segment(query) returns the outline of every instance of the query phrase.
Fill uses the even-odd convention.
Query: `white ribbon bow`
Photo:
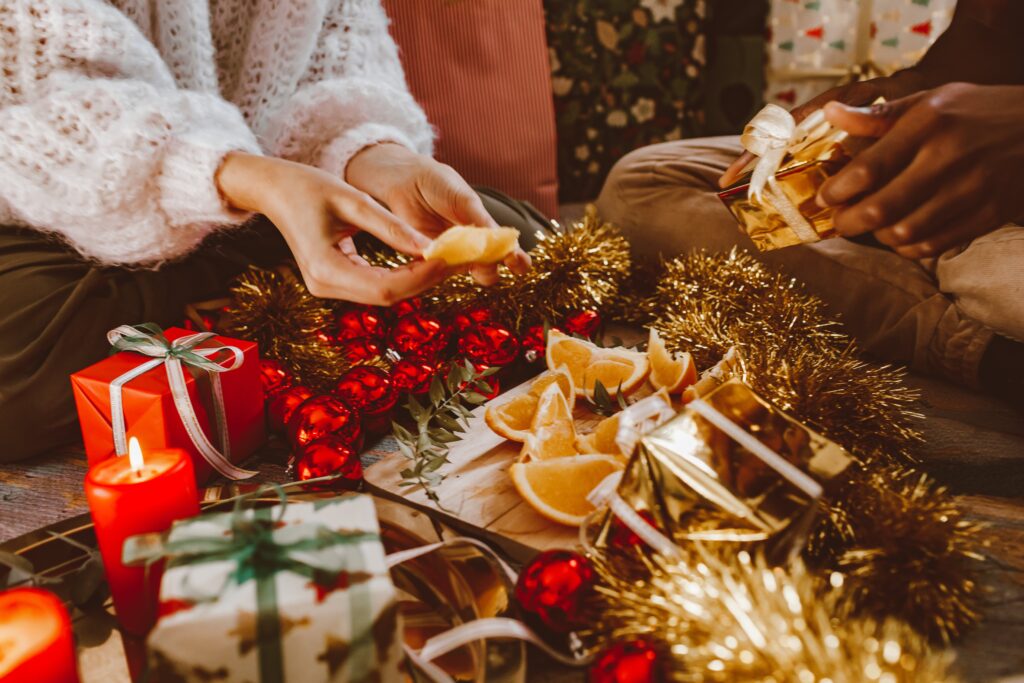
[[[244,360],[243,352],[235,346],[220,346],[209,349],[196,349],[196,345],[216,335],[209,332],[199,333],[179,338],[167,345],[144,328],[123,325],[108,332],[107,337],[112,346],[153,357],[150,361],[145,362],[111,381],[109,389],[111,412],[111,422],[115,452],[118,457],[127,453],[127,443],[122,391],[123,385],[163,363],[165,367],[172,396],[177,412],[190,439],[203,458],[218,472],[229,479],[238,480],[254,476],[257,472],[236,467],[230,460],[230,445],[222,389],[219,374],[233,370],[241,366]],[[197,365],[208,372],[211,381],[214,427],[221,443],[221,451],[212,445],[202,429],[188,394],[180,355],[198,356]],[[224,365],[206,359],[222,351],[228,351],[233,355],[228,365]]]
[[[820,239],[813,227],[779,186],[776,175],[787,153],[795,153],[821,138],[831,130],[831,125],[825,119],[824,112],[818,109],[798,124],[788,110],[774,104],[768,104],[746,125],[740,139],[742,146],[749,152],[759,157],[753,170],[749,186],[749,196],[752,200],[775,209],[803,242],[812,242]]]

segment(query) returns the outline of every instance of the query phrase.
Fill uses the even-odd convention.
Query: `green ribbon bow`
[[[195,529],[171,539],[172,534],[144,534],[126,539],[123,549],[123,560],[126,565],[143,564],[148,568],[159,561],[167,560],[169,567],[223,561],[232,561],[236,565],[221,587],[212,592],[198,592],[185,595],[196,602],[213,601],[231,582],[240,585],[250,580],[256,580],[257,617],[256,624],[260,678],[261,683],[284,683],[284,670],[275,576],[278,572],[290,571],[307,577],[319,585],[327,587],[342,572],[349,568],[350,557],[345,553],[324,552],[331,548],[380,540],[377,533],[341,533],[314,521],[281,525],[288,499],[283,487],[275,484],[237,498],[232,512],[200,519],[212,523],[209,532],[195,535]],[[246,503],[272,489],[277,493],[281,504],[273,508],[247,508]]]
[[[143,323],[136,325],[122,325],[108,332],[107,336],[112,348],[112,352],[129,351],[157,358],[176,358],[189,367],[210,372],[220,372],[224,370],[218,361],[212,359],[211,355],[201,355],[194,350],[200,345],[216,337],[213,332],[201,332],[185,336],[172,341],[167,339],[161,327],[154,323]],[[212,346],[207,346],[207,351],[223,352],[233,356],[232,348],[216,341]]]

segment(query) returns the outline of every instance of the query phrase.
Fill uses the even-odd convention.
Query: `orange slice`
[[[616,413],[599,422],[593,432],[577,437],[577,447],[580,453],[593,454],[593,453],[608,454],[625,457],[617,443],[617,437],[621,413]],[[673,402],[665,389],[661,389],[653,395],[658,395],[671,407]]]
[[[493,228],[466,226],[453,226],[434,239],[423,253],[424,260],[439,259],[451,266],[471,264],[491,264],[500,262],[518,246],[519,231],[511,227]]]
[[[571,412],[558,384],[550,384],[539,397],[535,414],[525,439],[520,458],[521,461],[544,460],[576,455],[576,431]]]
[[[697,382],[697,372],[691,354],[685,352],[676,354],[670,354],[655,328],[651,328],[648,345],[648,355],[651,369],[649,379],[652,386],[657,389],[665,388],[669,393],[680,393]]]
[[[533,381],[527,393],[517,395],[497,405],[489,405],[485,413],[485,421],[489,428],[500,436],[513,441],[524,442],[528,436],[539,402],[539,398],[546,388],[556,384],[567,401],[570,415],[575,405],[575,395],[571,378],[564,367],[555,372],[545,372]]]
[[[601,382],[613,398],[620,391],[627,395],[639,388],[646,379],[651,367],[646,354],[622,348],[603,348],[584,340],[574,338],[555,330],[549,330],[546,359],[549,369],[565,366],[568,370],[578,396],[588,396],[592,394],[597,381]]]
[[[574,457],[512,464],[510,473],[514,486],[527,503],[543,516],[555,522],[569,526],[579,526],[594,509],[587,499],[587,495],[610,474],[622,469],[622,462],[614,456],[602,454],[593,454]]]

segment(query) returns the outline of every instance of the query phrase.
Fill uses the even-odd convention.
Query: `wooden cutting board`
[[[448,476],[436,490],[444,513],[479,533],[498,536],[536,551],[557,548],[569,548],[577,545],[578,529],[561,525],[544,518],[524,501],[514,487],[507,470],[519,457],[521,444],[506,440],[490,430],[483,417],[488,404],[500,404],[528,390],[531,379],[475,409],[468,428],[461,441],[452,444],[449,453],[449,464],[441,470]],[[392,453],[365,471],[366,481],[376,488],[401,497],[413,505],[437,509],[421,487],[400,487],[400,472],[408,466],[408,460],[399,453]],[[589,433],[601,418],[585,408],[582,400],[578,402],[574,417],[578,433]],[[645,338],[643,332],[629,328],[617,328],[607,333],[622,339],[625,345],[632,345]]]

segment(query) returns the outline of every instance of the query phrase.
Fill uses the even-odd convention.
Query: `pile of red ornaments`
[[[412,299],[388,308],[347,304],[338,311],[333,328],[315,332],[321,342],[338,346],[351,366],[337,381],[331,393],[320,394],[296,382],[279,361],[263,360],[263,378],[270,428],[291,440],[295,474],[301,481],[342,472],[341,486],[357,486],[363,475],[358,455],[367,437],[378,436],[388,431],[397,405],[405,396],[426,394],[435,375],[447,373],[451,363],[469,360],[479,372],[489,368],[509,368],[521,359],[530,364],[543,363],[545,326],[530,327],[521,339],[488,308],[481,307],[460,311],[444,319],[424,309],[419,299]],[[595,311],[576,311],[561,321],[558,329],[590,338],[602,323]],[[500,393],[500,372],[485,379],[490,387],[488,399]]]

